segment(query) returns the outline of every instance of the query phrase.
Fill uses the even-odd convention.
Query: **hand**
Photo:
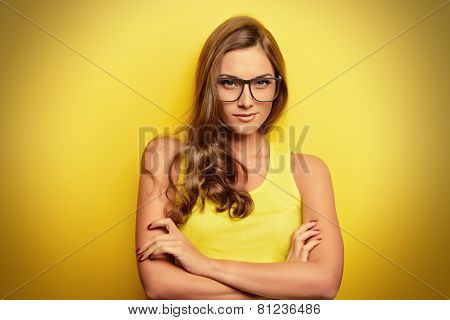
[[[308,261],[309,253],[313,248],[319,244],[322,239],[319,238],[315,239],[310,239],[305,245],[305,241],[310,238],[319,234],[321,230],[311,229],[317,225],[317,221],[312,221],[307,223],[302,224],[299,228],[294,231],[292,236],[291,245],[286,261],[297,261],[306,262]]]
[[[140,262],[150,258],[150,259],[155,258],[166,253],[172,255],[175,259],[175,263],[180,265],[187,271],[196,275],[201,275],[204,270],[210,266],[212,260],[201,253],[186,239],[184,235],[177,227],[171,218],[163,218],[153,221],[148,227],[149,230],[160,227],[165,227],[169,233],[155,235],[150,240],[146,241],[137,254]]]

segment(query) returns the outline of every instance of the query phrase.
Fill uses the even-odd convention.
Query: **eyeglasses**
[[[280,84],[282,80],[281,76],[276,77],[258,77],[253,79],[247,80],[235,77],[227,77],[217,78],[217,85],[219,100],[225,102],[233,102],[239,99],[243,92],[245,84],[249,84],[250,93],[255,101],[262,102],[272,102],[277,98],[279,91]]]

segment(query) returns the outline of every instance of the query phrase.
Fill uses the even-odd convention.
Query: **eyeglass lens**
[[[278,89],[278,83],[275,79],[271,78],[256,78],[251,81],[250,85],[250,89],[251,93],[256,100],[261,101],[273,101],[276,97]],[[241,79],[229,78],[218,78],[218,89],[219,99],[223,101],[227,101],[231,102],[237,100],[241,94],[243,90],[244,83]]]

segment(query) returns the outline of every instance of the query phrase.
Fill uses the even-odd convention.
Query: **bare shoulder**
[[[325,161],[320,158],[320,157],[313,155],[293,152],[292,154],[293,160],[292,158],[293,166],[293,173],[299,175],[313,175],[324,174],[329,173],[329,169]]]
[[[295,179],[297,185],[302,196],[305,196],[312,189],[317,189],[322,185],[331,183],[331,174],[327,164],[324,160],[317,156],[313,155],[293,152],[291,161],[292,161],[292,172]]]
[[[145,152],[148,153],[162,152],[165,153],[173,153],[177,151],[180,147],[181,143],[180,139],[174,136],[157,136],[149,141],[145,149]]]
[[[176,155],[179,153],[182,143],[180,139],[174,136],[158,136],[149,141],[145,148],[142,156],[141,169],[141,173],[150,173],[157,176],[164,176],[168,174],[168,170]],[[178,166],[175,166],[175,169],[178,169]]]

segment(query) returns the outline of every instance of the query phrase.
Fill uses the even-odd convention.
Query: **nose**
[[[242,107],[248,108],[252,106],[253,102],[253,99],[250,90],[250,84],[246,83],[248,84],[244,84],[243,92],[242,93],[238,101],[238,105]]]

